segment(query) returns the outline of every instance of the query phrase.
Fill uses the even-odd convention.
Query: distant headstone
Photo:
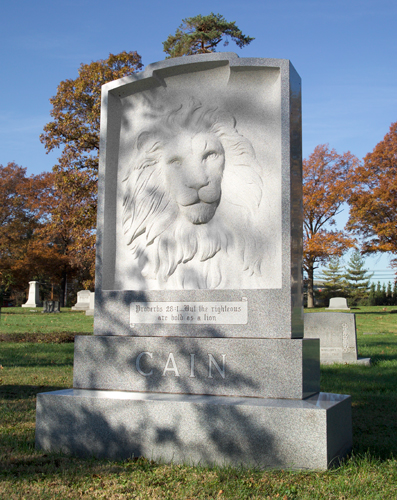
[[[304,313],[304,338],[320,338],[320,363],[325,364],[342,363],[355,364],[357,363],[370,365],[370,358],[366,358],[358,359],[357,348],[357,340],[355,318],[355,313],[321,312],[323,313]]]
[[[350,310],[350,309],[347,304],[347,299],[343,297],[334,297],[330,299],[328,310],[329,309],[346,310]]]
[[[91,292],[90,299],[89,309],[86,310],[86,316],[92,316],[94,315],[95,299],[95,292]]]
[[[47,300],[43,301],[43,309],[42,313],[60,313],[60,305],[59,301],[50,300]]]
[[[28,299],[26,303],[22,305],[22,307],[31,308],[41,307],[42,304],[39,298],[39,282],[35,281],[31,281],[30,283],[29,281],[29,290]]]
[[[101,128],[94,335],[75,337],[73,389],[42,394],[37,397],[36,444],[39,448],[114,459],[143,456],[164,462],[323,469],[352,446],[351,407],[350,396],[320,393],[319,339],[303,339],[301,87],[300,77],[288,60],[242,58],[230,53],[214,53],[165,60],[146,67],[145,71],[102,86]]]
[[[90,307],[90,302],[91,292],[88,290],[82,290],[77,293],[77,301],[75,305],[71,309],[71,310],[78,311],[85,311],[89,309]]]

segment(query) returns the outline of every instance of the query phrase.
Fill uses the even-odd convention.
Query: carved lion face
[[[204,224],[209,222],[213,217],[220,202],[222,177],[225,165],[225,154],[222,144],[214,133],[200,133],[194,134],[185,132],[168,141],[163,148],[163,164],[165,181],[171,196],[178,205],[181,214],[194,224]]]
[[[213,258],[221,251],[234,256],[247,274],[259,276],[263,252],[258,251],[260,238],[252,222],[252,216],[258,209],[262,196],[261,168],[258,164],[251,143],[237,131],[234,117],[227,112],[204,106],[194,99],[166,113],[162,110],[157,118],[153,115],[153,124],[140,131],[135,138],[129,167],[123,179],[123,228],[127,244],[138,261],[139,271],[144,280],[157,279],[163,288],[172,275],[178,283],[178,288],[217,288],[225,277],[219,267],[221,260]],[[241,232],[241,228],[247,228],[247,236]]]

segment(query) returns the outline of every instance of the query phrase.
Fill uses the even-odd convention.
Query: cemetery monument
[[[371,365],[370,358],[358,358],[355,313],[331,312],[323,312],[319,313],[304,313],[304,338],[320,338],[320,364],[327,364],[340,363],[347,364],[357,364]]]
[[[90,292],[90,297],[89,308],[86,310],[85,315],[88,316],[92,316],[94,315],[95,303],[95,292]]]
[[[155,460],[208,464],[256,465],[262,467],[327,468],[331,462],[351,450],[352,440],[350,396],[320,393],[319,340],[303,338],[302,276],[302,207],[301,80],[289,60],[242,58],[229,52],[168,59],[148,66],[144,72],[103,85],[102,96],[94,336],[77,336],[75,342],[73,389],[39,394],[37,402],[36,445],[40,449],[115,459],[142,456]]]
[[[39,297],[39,282],[37,281],[30,281],[29,284],[28,301],[24,304],[22,304],[22,307],[31,308],[41,307],[42,304]]]
[[[89,309],[90,307],[91,296],[91,292],[88,290],[82,290],[78,292],[77,293],[77,301],[75,305],[71,308],[71,310],[78,311],[85,311]]]
[[[332,297],[329,302],[329,307],[326,309],[350,310],[350,309],[347,304],[347,299],[343,297]]]
[[[43,303],[43,308],[42,313],[60,313],[60,303],[59,301],[51,300],[44,300]]]

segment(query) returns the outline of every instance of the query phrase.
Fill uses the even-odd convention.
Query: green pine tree
[[[346,283],[351,305],[355,305],[367,303],[368,296],[368,292],[372,275],[364,267],[365,262],[359,251],[355,251],[352,255],[347,265],[345,276]]]
[[[386,287],[385,283],[382,284],[381,297],[381,304],[379,305],[387,305],[388,303],[387,298],[387,294]]]
[[[163,51],[168,54],[168,58],[178,57],[188,55],[200,54],[216,52],[216,47],[225,36],[224,46],[228,46],[230,37],[241,49],[255,39],[245,35],[233,22],[229,22],[220,14],[212,14],[206,16],[198,15],[194,17],[183,19],[182,23],[176,31],[175,35],[169,35],[167,39],[163,44]]]
[[[330,298],[340,296],[344,296],[346,292],[346,286],[344,278],[344,270],[338,257],[333,257],[329,262],[327,267],[323,268],[322,273],[319,278],[323,283],[321,298],[325,304],[328,304]]]
[[[390,281],[389,280],[387,287],[386,295],[387,297],[387,305],[393,305],[393,299],[392,286]]]
[[[368,300],[368,305],[371,306],[375,306],[376,304],[376,290],[375,283],[372,283],[370,287],[370,290]]]
[[[376,288],[376,292],[375,297],[376,301],[376,305],[383,305],[384,299],[384,298],[380,281],[378,281]]]
[[[393,305],[397,305],[397,279],[394,283],[393,292]]]

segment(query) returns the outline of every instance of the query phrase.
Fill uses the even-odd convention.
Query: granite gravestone
[[[324,312],[322,313],[308,313],[304,314],[304,338],[320,338],[320,363],[325,364],[341,363],[348,364],[361,364],[370,365],[370,358],[358,358],[357,347],[357,340],[355,314],[351,313]]]
[[[334,297],[330,299],[330,300],[328,309],[349,310],[351,310],[350,309],[347,304],[347,299],[343,297]]]
[[[86,311],[85,314],[87,316],[92,316],[94,315],[95,303],[95,292],[91,292],[90,294],[90,298],[89,307]]]
[[[88,290],[82,290],[77,293],[77,301],[75,305],[71,309],[73,310],[80,311],[84,310],[85,311],[89,309],[90,307],[91,292]]]
[[[60,305],[59,301],[51,300],[45,300],[43,303],[43,309],[42,313],[60,313]]]
[[[29,284],[29,288],[28,299],[26,303],[21,306],[31,308],[41,307],[42,304],[39,297],[39,282],[35,281],[30,281]]]
[[[302,225],[301,82],[289,60],[239,58],[230,52],[164,60],[148,66],[142,73],[106,84],[102,91],[101,129],[94,336],[75,337],[74,389],[37,395],[36,445],[41,449],[114,458],[141,456],[176,462],[256,465],[262,467],[326,468],[334,458],[342,456],[352,447],[350,396],[319,393],[319,339],[303,339],[302,276]]]

